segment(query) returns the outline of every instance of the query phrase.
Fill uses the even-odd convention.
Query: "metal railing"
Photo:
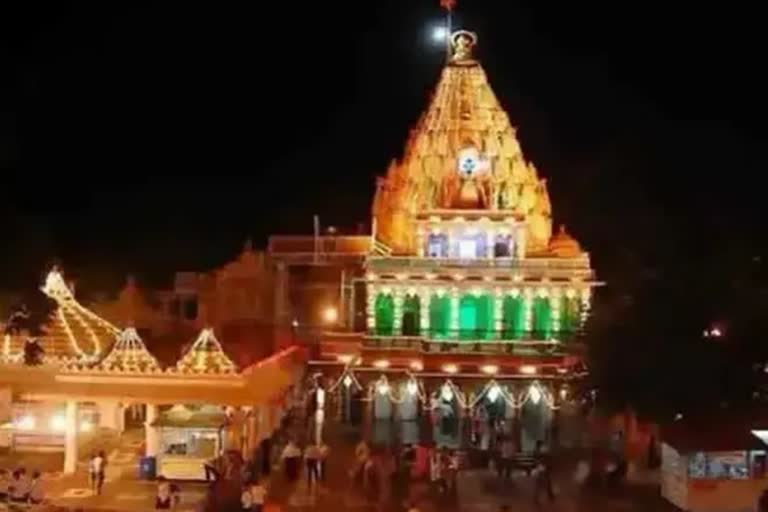
[[[391,268],[401,268],[405,269],[412,268],[422,269],[427,268],[450,268],[463,269],[477,267],[489,267],[507,270],[511,269],[572,271],[577,270],[591,272],[590,264],[588,258],[582,258],[575,260],[564,260],[549,258],[528,258],[524,259],[512,258],[435,258],[403,256],[382,256],[374,255],[369,258],[369,265],[375,267],[379,266]]]

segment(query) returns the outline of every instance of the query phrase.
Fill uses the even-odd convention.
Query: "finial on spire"
[[[450,35],[450,43],[453,48],[453,54],[450,62],[467,62],[473,60],[473,50],[477,43],[477,37],[475,33],[464,30],[459,30]]]

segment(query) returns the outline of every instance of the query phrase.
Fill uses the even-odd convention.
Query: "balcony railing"
[[[488,353],[495,354],[504,353],[520,355],[553,355],[562,353],[576,345],[580,334],[576,332],[537,332],[513,333],[498,331],[474,330],[457,330],[446,332],[425,331],[422,335],[413,336],[398,334],[392,334],[370,331],[363,341],[363,347],[396,350],[415,350],[424,352],[475,353]]]
[[[524,259],[510,258],[470,258],[466,259],[456,258],[424,258],[404,256],[378,257],[373,255],[369,260],[369,265],[374,268],[382,267],[402,269],[453,268],[459,269],[474,268],[497,268],[505,270],[512,270],[516,269],[545,271],[549,270],[560,271],[582,271],[591,273],[590,264],[588,258],[583,258],[568,260],[549,258],[528,258]]]

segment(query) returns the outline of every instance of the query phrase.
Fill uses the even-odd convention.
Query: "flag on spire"
[[[451,11],[455,8],[456,2],[456,0],[440,0],[440,3],[441,7],[449,11]]]

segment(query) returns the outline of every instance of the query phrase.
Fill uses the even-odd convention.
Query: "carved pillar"
[[[525,225],[520,225],[515,231],[515,254],[516,258],[520,259],[524,259],[526,254],[526,242],[527,235]]]
[[[551,329],[553,333],[559,337],[561,322],[562,289],[558,287],[551,287],[549,290],[549,302],[551,309]]]
[[[159,409],[157,405],[153,404],[146,404],[145,443],[146,456],[151,457],[157,456],[160,446],[159,429],[151,424],[156,421],[159,414]]]
[[[581,291],[580,298],[581,303],[580,306],[580,327],[584,328],[583,327],[587,319],[589,314],[591,297],[591,292],[590,288],[586,287]]]
[[[523,302],[525,318],[525,330],[528,336],[530,336],[532,332],[533,328],[533,289],[529,287],[523,289]]]
[[[495,249],[494,245],[495,239],[495,231],[492,227],[488,226],[486,230],[486,257],[491,260],[494,256]]]
[[[450,326],[451,336],[458,336],[459,324],[459,306],[460,308],[459,289],[455,286],[450,289]]]
[[[502,338],[503,322],[503,302],[504,298],[502,289],[498,287],[494,291],[494,306],[493,310],[494,312],[494,328],[497,340]]]
[[[369,333],[375,333],[376,329],[375,302],[377,297],[378,289],[374,284],[368,284],[366,288],[366,320]]]
[[[418,289],[420,310],[420,327],[422,335],[429,335],[430,325],[430,299],[431,295],[429,287],[425,287]]]
[[[394,314],[394,334],[398,335],[402,334],[402,320],[403,312],[404,290],[401,286],[396,286],[393,290]]]
[[[417,256],[422,259],[425,255],[425,232],[423,226],[419,226],[416,232],[416,236]]]

